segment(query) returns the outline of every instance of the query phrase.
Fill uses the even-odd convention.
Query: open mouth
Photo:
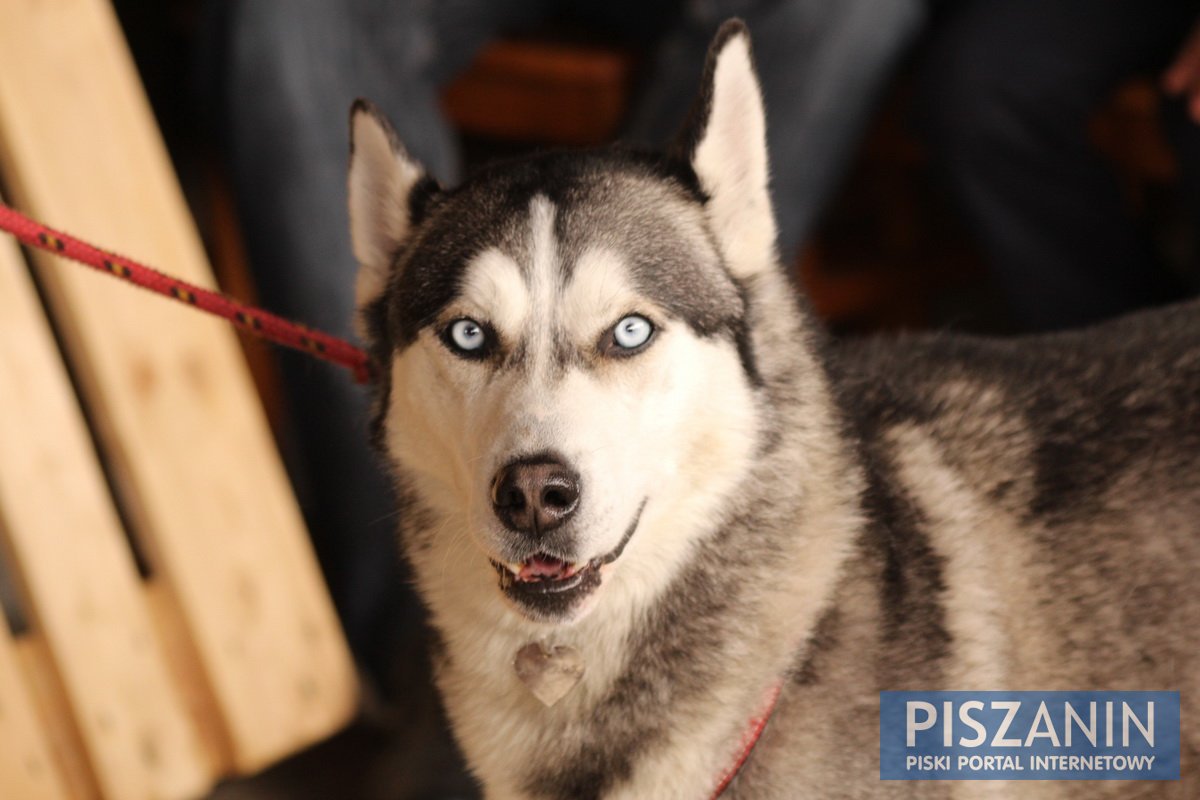
[[[601,559],[594,559],[584,564],[573,564],[546,553],[538,553],[518,564],[503,565],[493,561],[493,565],[501,571],[502,583],[506,582],[522,585],[526,590],[541,593],[561,591],[571,588],[584,580],[590,572],[598,570]]]
[[[636,529],[645,505],[644,499],[617,547],[608,553],[581,563],[571,562],[549,553],[537,552],[520,563],[503,563],[492,559],[491,563],[500,577],[500,587],[506,596],[536,616],[553,618],[566,615],[574,606],[597,588],[602,581],[601,568],[619,558]]]

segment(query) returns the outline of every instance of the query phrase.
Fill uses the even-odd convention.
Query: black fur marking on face
[[[410,224],[414,226],[419,225],[428,215],[430,209],[442,189],[437,180],[426,174],[415,183],[409,192],[408,203]]]
[[[393,345],[389,335],[387,318],[388,312],[387,294],[386,292],[359,311],[366,331],[368,350],[375,378],[370,387],[373,397],[369,429],[370,442],[377,452],[386,453],[386,434],[387,412],[390,401]]]
[[[456,189],[436,190],[436,184],[418,183],[411,198],[415,229],[398,254],[393,269],[398,278],[390,291],[394,343],[403,348],[414,342],[420,330],[435,321],[460,292],[466,269],[474,257],[493,247],[504,252],[525,268],[532,244],[528,241],[530,203],[536,195],[545,196],[556,208],[555,226],[561,247],[568,252],[570,240],[585,244],[620,235],[646,238],[647,221],[627,214],[619,219],[606,214],[597,226],[595,208],[621,199],[612,188],[621,178],[631,185],[629,193],[648,209],[671,197],[681,206],[703,204],[704,198],[691,167],[657,154],[617,147],[586,151],[552,152],[498,163],[484,168]],[[696,321],[699,328],[709,327],[726,313],[715,314],[696,280],[687,281],[670,297],[682,318]],[[687,259],[660,245],[661,257],[652,257],[651,267],[668,257],[678,262],[673,271],[684,269]],[[572,264],[564,258],[562,277],[568,278]],[[660,275],[648,281],[654,285],[670,283]],[[601,227],[620,222],[623,228]]]

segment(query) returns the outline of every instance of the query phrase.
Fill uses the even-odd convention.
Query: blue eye
[[[474,320],[466,318],[453,322],[443,336],[451,348],[465,355],[477,355],[482,351],[487,342],[487,335],[482,325]]]
[[[646,318],[635,314],[631,314],[620,319],[611,331],[612,341],[615,346],[614,351],[619,354],[623,351],[634,351],[644,346],[650,339],[655,330],[653,324]]]

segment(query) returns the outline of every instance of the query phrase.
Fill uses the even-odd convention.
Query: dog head
[[[423,590],[431,605],[468,595],[495,604],[503,594],[524,617],[555,622],[577,619],[620,586],[627,597],[649,594],[662,584],[750,467],[759,431],[758,375],[749,330],[746,284],[777,265],[761,96],[744,27],[734,21],[722,29],[710,50],[701,96],[668,155],[618,149],[544,154],[487,167],[454,189],[441,189],[408,154],[385,118],[365,100],[353,107],[349,201],[362,329],[381,367],[374,432],[413,508],[401,526]]]

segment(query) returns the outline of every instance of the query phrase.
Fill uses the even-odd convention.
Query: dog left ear
[[[359,98],[352,106],[350,115],[351,151],[348,184],[349,212],[353,252],[360,266],[356,286],[356,302],[360,309],[377,297],[385,288],[395,254],[410,232],[413,224],[413,192],[431,181],[421,164],[409,156],[394,129],[381,110],[369,101]]]
[[[738,277],[745,277],[776,266],[776,228],[769,192],[769,167],[764,106],[752,56],[749,33],[742,21],[735,18],[722,24],[708,52],[701,92],[675,145],[676,153],[689,161],[709,199],[706,208],[709,220],[730,269]]]

